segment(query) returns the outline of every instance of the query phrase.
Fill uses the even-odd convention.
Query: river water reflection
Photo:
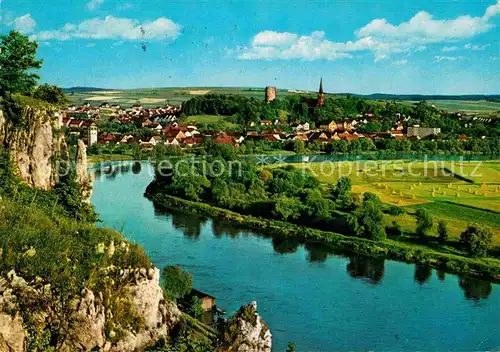
[[[192,273],[195,287],[216,297],[218,306],[231,313],[242,304],[257,300],[261,314],[273,331],[275,351],[285,351],[288,340],[296,341],[298,351],[375,350],[389,351],[402,350],[498,350],[500,346],[500,286],[488,282],[438,272],[426,266],[411,265],[382,259],[351,255],[346,257],[333,252],[329,247],[319,243],[300,244],[296,241],[274,239],[244,231],[228,224],[191,214],[156,209],[150,201],[143,197],[144,190],[152,179],[150,166],[144,163],[94,171],[96,176],[92,201],[102,220],[102,225],[122,230],[129,239],[141,244],[158,267],[177,263]]]

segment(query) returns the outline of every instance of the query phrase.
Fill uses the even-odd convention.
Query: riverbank
[[[304,162],[341,161],[386,160],[395,160],[448,161],[489,161],[500,160],[500,155],[492,155],[468,153],[461,155],[456,155],[441,153],[430,154],[412,153],[392,153],[372,152],[356,154],[340,153],[330,154],[322,152],[312,152],[305,154],[298,154],[292,151],[280,150],[275,150],[267,152],[252,154],[241,154],[240,157],[265,162],[274,163],[273,159],[265,160],[261,158],[270,157],[278,157],[282,163],[300,163]],[[97,155],[89,155],[87,160],[91,163],[115,161],[129,161],[134,159],[132,154],[106,154]],[[196,155],[188,153],[182,157],[192,157]],[[148,160],[144,156],[141,160]]]
[[[280,221],[253,217],[203,203],[195,202],[164,194],[149,194],[144,195],[158,206],[169,209],[186,211],[220,219],[242,228],[252,229],[273,237],[296,239],[302,241],[320,241],[330,246],[335,250],[340,252],[376,256],[381,256],[385,258],[405,262],[425,265],[451,273],[475,276],[495,282],[500,282],[500,260],[492,258],[483,258],[479,259],[460,256],[453,254],[440,252],[418,244],[397,241],[388,239],[383,241],[374,241],[352,236],[347,236],[332,232],[323,231]]]

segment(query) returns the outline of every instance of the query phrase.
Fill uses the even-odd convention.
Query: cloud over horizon
[[[141,24],[138,20],[126,18],[119,18],[111,16],[107,16],[103,19],[97,18],[86,20],[78,24],[67,23],[62,28],[55,30],[49,30],[41,31],[31,36],[31,39],[42,41],[53,40],[66,41],[74,38],[87,39],[108,39],[131,40],[156,39],[175,39],[179,36],[182,26],[165,17],[161,17],[153,21],[147,21]]]
[[[382,60],[394,54],[426,50],[425,44],[448,43],[471,38],[488,31],[495,26],[490,19],[500,14],[500,0],[496,4],[488,7],[483,16],[475,17],[468,15],[463,15],[450,19],[435,19],[432,15],[425,11],[418,12],[409,20],[396,25],[390,23],[384,18],[375,19],[354,32],[357,39],[345,42],[337,42],[327,39],[324,31],[316,31],[308,35],[300,35],[295,33],[266,30],[257,33],[250,42],[250,46],[243,46],[237,50],[239,60],[282,60],[299,59],[307,61],[323,59],[329,61],[346,58],[354,58],[353,52],[371,51],[376,61]],[[484,50],[487,46],[482,46],[467,44],[464,49],[473,51]],[[443,51],[455,51],[457,47],[444,47]]]

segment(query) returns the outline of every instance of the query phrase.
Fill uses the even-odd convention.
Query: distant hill
[[[348,95],[358,96],[373,100],[400,100],[411,101],[434,100],[451,100],[474,101],[483,101],[500,102],[500,95],[431,95],[409,94],[405,94],[401,95],[397,94],[388,94],[378,93],[366,95],[354,94],[348,93],[344,93]],[[343,93],[340,95],[345,95]]]
[[[69,88],[64,88],[62,89],[64,93],[84,93],[100,91],[111,91],[114,89],[110,89],[91,87],[73,87]]]
[[[424,100],[433,101],[439,100],[468,101],[479,101],[500,102],[500,94],[488,95],[479,94],[459,95],[433,95],[411,94],[387,94],[381,93],[367,94],[345,93],[328,93],[334,95],[348,95],[367,98],[373,100],[387,100],[410,101],[420,101]],[[263,92],[265,88],[255,87],[199,87],[198,89],[210,89],[213,93],[226,94],[239,94],[247,92],[252,93]],[[112,91],[115,89],[91,87],[73,87],[69,88],[63,88],[64,93],[86,93],[104,91]],[[163,91],[167,92],[172,91],[193,90],[193,87],[171,87],[167,88],[154,88],[154,90]],[[307,91],[290,90],[278,88],[279,93],[292,94],[303,94]],[[142,91],[142,89],[125,90],[119,90],[122,92],[132,91],[136,93]],[[148,91],[152,89],[144,89],[144,91]]]

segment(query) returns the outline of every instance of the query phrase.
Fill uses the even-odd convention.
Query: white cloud
[[[484,20],[487,21],[492,17],[497,15],[500,14],[500,1],[499,1],[494,5],[492,5],[487,8],[483,17]]]
[[[236,51],[241,60],[287,60],[291,59],[312,60],[333,60],[353,57],[352,52],[372,51],[375,61],[383,60],[394,54],[425,51],[428,47],[423,44],[446,43],[451,43],[470,38],[487,31],[494,27],[491,18],[500,14],[500,0],[496,4],[488,7],[483,16],[475,17],[468,15],[463,15],[449,19],[436,19],[428,12],[420,11],[409,20],[395,25],[382,18],[376,19],[354,32],[358,39],[345,42],[337,42],[327,39],[323,31],[317,31],[307,35],[300,35],[295,33],[267,30],[257,33],[252,39],[249,46],[240,47]],[[442,48],[443,52],[459,50],[460,46],[451,46]],[[463,48],[469,50],[484,50],[487,46],[472,46]]]
[[[432,15],[424,11],[419,12],[407,22],[403,22],[398,25],[389,24],[386,19],[376,19],[355,32],[360,37],[374,36],[384,38],[388,38],[404,40],[408,40],[415,43],[434,43],[444,41],[468,38],[487,31],[494,26],[482,17],[460,16],[454,19],[440,20],[434,19]]]
[[[447,61],[454,61],[463,60],[466,58],[462,56],[435,56],[434,58],[436,62]]]
[[[401,60],[399,60],[392,62],[392,64],[397,65],[405,65],[409,62],[405,59]]]
[[[480,45],[474,45],[470,43],[467,43],[461,47],[457,46],[446,46],[441,49],[442,52],[451,52],[461,50],[479,51],[483,51],[490,46],[490,44]]]
[[[279,46],[291,44],[293,42],[297,39],[297,35],[293,33],[286,32],[266,31],[262,31],[255,36],[252,41],[252,46]]]
[[[86,5],[89,10],[92,11],[96,10],[99,7],[104,3],[104,0],[90,0]]]
[[[483,51],[490,46],[490,44],[480,45],[474,45],[469,43],[464,45],[464,49],[475,51]]]
[[[239,49],[239,58],[243,60],[255,60],[259,59],[270,60],[281,60],[300,59],[308,61],[321,59],[328,60],[334,60],[346,58],[353,58],[352,52],[356,52],[369,50],[373,52],[375,57],[375,61],[379,61],[385,59],[392,53],[400,53],[409,51],[410,47],[406,43],[398,44],[387,42],[381,42],[372,37],[367,37],[356,40],[357,41],[336,42],[326,39],[324,31],[317,31],[310,34],[302,36],[294,35],[295,40],[289,41],[292,37],[291,33],[286,33],[273,32],[271,40],[264,43],[263,38],[269,38],[269,30],[258,34],[253,38],[251,47],[244,47]],[[285,45],[284,37],[288,41]],[[256,42],[263,44],[255,45]]]
[[[333,60],[353,57],[348,52],[354,50],[354,46],[361,45],[358,43],[338,43],[327,40],[324,32],[317,31],[305,36],[300,36],[286,32],[281,33],[277,32],[266,31],[258,33],[253,39],[251,47],[245,47],[240,49],[239,58],[243,60],[254,60],[258,59],[271,60],[278,60],[301,59],[309,61],[318,59]]]
[[[73,38],[94,39],[110,39],[129,40],[152,39],[176,39],[180,33],[181,26],[169,19],[164,17],[159,18],[154,21],[149,21],[142,23],[134,19],[122,18],[117,18],[112,16],[108,16],[103,19],[97,18],[86,20],[78,24],[73,24],[69,23],[60,29],[55,30],[42,31],[31,37],[40,41],[49,40],[68,40]]]
[[[23,34],[32,33],[36,26],[36,22],[32,17],[29,13],[15,19],[14,22],[14,28]]]

